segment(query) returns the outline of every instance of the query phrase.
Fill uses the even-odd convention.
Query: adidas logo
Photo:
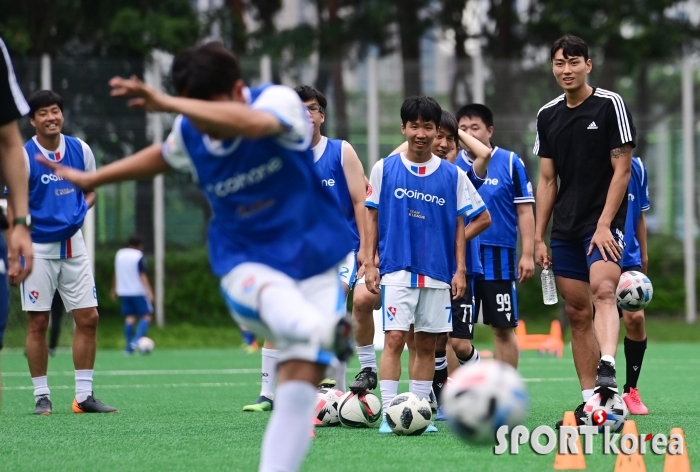
[[[586,128],[590,130],[598,129],[598,128],[595,122],[594,121]]]

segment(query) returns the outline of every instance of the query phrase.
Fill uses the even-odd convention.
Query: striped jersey
[[[642,265],[642,256],[640,246],[637,237],[637,227],[641,213],[650,209],[648,182],[646,168],[639,156],[632,159],[632,170],[628,186],[628,209],[624,234],[624,246],[622,268],[628,268]]]

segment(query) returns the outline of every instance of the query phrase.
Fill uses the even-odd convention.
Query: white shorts
[[[383,285],[382,290],[382,309],[383,331],[408,331],[413,323],[415,332],[443,333],[452,331],[452,315],[450,293],[450,289],[422,288]]]
[[[356,252],[352,251],[346,257],[341,263],[339,271],[339,277],[341,282],[342,282],[350,288],[352,288],[356,282],[357,268],[357,261]]]
[[[302,360],[331,366],[337,362],[335,355],[322,348],[320,339],[299,340],[292,332],[280,332],[281,322],[275,322],[285,317],[284,325],[289,325],[289,317],[307,317],[312,315],[296,307],[290,307],[290,311],[282,311],[274,313],[261,313],[259,297],[262,290],[272,284],[297,289],[304,300],[317,310],[321,318],[327,317],[329,325],[334,325],[345,313],[345,295],[338,279],[338,265],[321,274],[299,281],[293,279],[281,272],[259,263],[244,263],[237,266],[221,279],[221,290],[233,317],[236,322],[259,337],[273,341],[278,350],[278,362],[293,360]]]
[[[56,289],[60,294],[67,311],[72,311],[76,309],[96,307],[98,304],[95,283],[87,253],[76,257],[61,259],[47,259],[35,258],[32,271],[25,281],[21,285],[21,296],[22,310],[29,312],[43,312],[50,311]]]

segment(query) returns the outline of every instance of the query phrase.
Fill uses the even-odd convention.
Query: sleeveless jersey
[[[320,141],[312,150],[314,154],[314,159],[317,171],[321,179],[322,186],[330,190],[340,207],[342,215],[346,218],[348,230],[351,236],[353,244],[353,250],[358,252],[360,243],[359,233],[356,221],[353,203],[351,198],[343,167],[343,146],[345,141],[341,140],[331,139],[323,136]]]
[[[332,194],[323,188],[313,163],[313,155],[310,149],[311,127],[305,108],[295,91],[285,86],[268,85],[255,89],[245,89],[251,108],[268,112],[276,116],[288,131],[281,134],[258,139],[234,138],[221,141],[200,133],[186,117],[179,116],[162,150],[164,159],[175,169],[191,171],[209,201],[214,215],[209,225],[208,246],[211,268],[221,278],[239,264],[247,262],[260,263],[282,272],[294,279],[301,280],[322,273],[340,262],[353,249],[349,235],[339,233],[333,229],[347,225]]]

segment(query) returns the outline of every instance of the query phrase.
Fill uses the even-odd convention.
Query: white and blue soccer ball
[[[315,413],[316,417],[320,422],[322,426],[334,426],[339,424],[340,422],[338,415],[338,402],[344,393],[340,390],[333,388],[327,388],[323,387],[318,390],[317,395],[317,401]]]
[[[621,274],[616,293],[617,303],[618,307],[624,310],[632,312],[640,311],[647,307],[653,297],[653,287],[648,277],[640,271],[628,271]]]
[[[431,405],[427,399],[421,399],[413,393],[408,392],[395,396],[387,408],[385,417],[388,424],[394,433],[398,435],[421,435],[431,423],[432,417]]]
[[[378,424],[382,418],[382,402],[372,393],[367,391],[356,393],[349,391],[339,398],[338,403],[338,416],[340,423],[344,426],[354,428],[371,428]]]
[[[523,380],[515,368],[498,360],[483,360],[476,364],[462,366],[453,374],[442,392],[442,410],[452,431],[464,441],[477,444],[495,444],[497,430],[502,426],[506,425],[512,428],[522,423],[528,410],[528,396]]]
[[[621,430],[628,415],[628,410],[624,401],[619,395],[615,394],[612,396],[604,396],[599,393],[595,393],[584,405],[584,423],[589,426],[593,426],[598,425],[599,432],[603,432],[605,426],[609,426],[612,432],[617,432]],[[604,423],[600,423],[599,418],[596,418],[596,411],[603,410],[606,414]]]
[[[139,338],[136,344],[137,351],[143,354],[150,354],[154,349],[155,345],[154,341],[150,338],[144,336]]]

